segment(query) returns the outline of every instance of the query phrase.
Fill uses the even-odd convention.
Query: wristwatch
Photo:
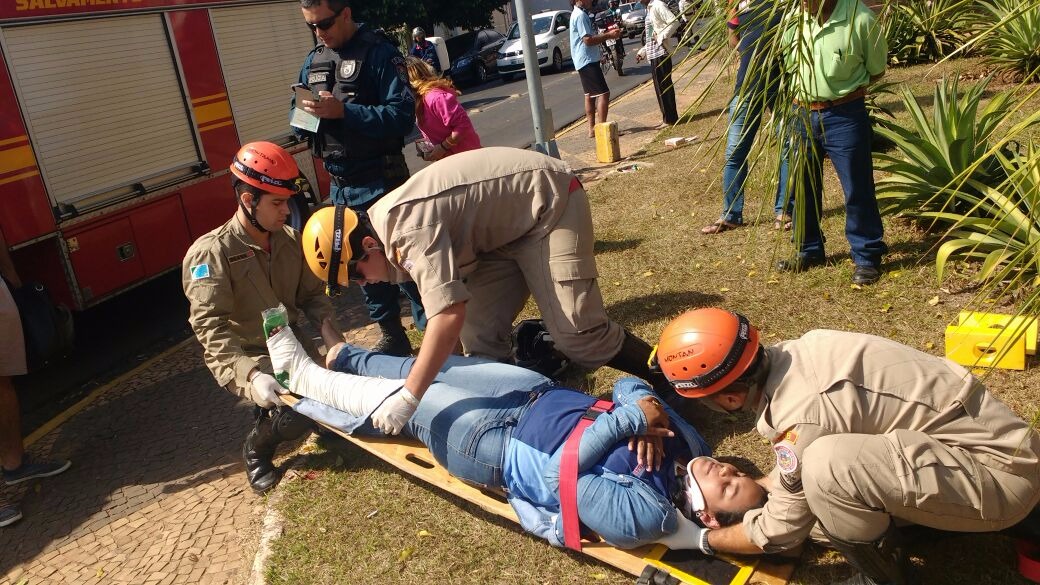
[[[708,539],[709,529],[704,529],[700,535],[700,541],[697,547],[705,554],[711,556],[715,556],[715,551],[710,545]]]

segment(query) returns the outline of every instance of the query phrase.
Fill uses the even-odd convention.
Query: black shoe
[[[379,341],[372,347],[371,351],[399,357],[408,357],[412,355],[412,346],[402,325],[397,319],[392,321],[379,322],[382,335]]]
[[[776,270],[780,272],[792,272],[796,273],[803,272],[808,270],[825,264],[825,258],[817,256],[795,256],[791,259],[778,261],[776,265]]]
[[[851,279],[853,284],[862,285],[868,285],[876,283],[880,278],[880,272],[877,267],[865,265],[857,265],[855,268]]]

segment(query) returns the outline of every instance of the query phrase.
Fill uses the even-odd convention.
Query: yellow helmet
[[[350,235],[360,223],[358,214],[344,206],[327,206],[318,209],[311,215],[303,230],[301,240],[306,261],[312,272],[320,279],[329,284],[330,290],[335,290],[336,286],[349,286],[352,274],[354,254],[350,244]],[[330,272],[335,273],[334,282],[330,282]],[[337,213],[341,218],[341,224],[337,226]]]

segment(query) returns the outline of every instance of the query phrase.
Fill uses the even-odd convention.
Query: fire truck
[[[327,194],[330,180],[305,147],[292,137],[288,123],[290,92],[304,58],[317,42],[305,24],[297,1],[115,0],[5,0],[0,6],[0,225],[22,279],[47,285],[55,301],[80,311],[179,266],[186,249],[197,237],[228,220],[236,206],[227,167],[242,143],[266,139],[288,147],[311,184]],[[307,209],[304,197],[291,201],[297,212]]]

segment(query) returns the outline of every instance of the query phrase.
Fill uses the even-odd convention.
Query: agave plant
[[[989,62],[999,71],[1021,77],[1026,82],[1040,82],[1040,0],[985,0],[979,3],[984,12],[977,25],[981,44]]]
[[[881,20],[886,28],[886,37],[896,45],[890,44],[890,57],[894,57],[897,62],[913,62],[919,60],[938,61],[951,55],[959,50],[963,54],[974,17],[975,2],[968,0],[888,0],[881,9]]]
[[[936,262],[937,276],[941,282],[949,262],[956,258],[970,258],[983,260],[979,280],[1010,281],[1016,285],[1029,281],[1023,278],[1040,274],[1040,148],[1031,142],[1022,153],[997,152],[994,156],[1007,176],[997,187],[969,178],[965,183],[970,189],[953,191],[953,196],[965,203],[968,208],[966,213],[961,214],[944,211],[928,212],[921,215],[952,224],[947,234],[950,239],[939,247]]]
[[[905,87],[902,92],[902,101],[911,118],[910,124],[881,123],[875,128],[875,132],[896,146],[896,153],[875,153],[876,168],[888,174],[877,183],[877,199],[883,212],[916,215],[925,211],[944,210],[956,199],[949,197],[952,190],[973,191],[967,180],[973,179],[975,184],[999,184],[1004,178],[1003,168],[990,152],[993,133],[1013,108],[1012,92],[998,93],[980,111],[980,104],[989,79],[984,79],[963,93],[959,91],[957,79],[944,79],[936,83],[931,116],[927,115],[915,96]]]

